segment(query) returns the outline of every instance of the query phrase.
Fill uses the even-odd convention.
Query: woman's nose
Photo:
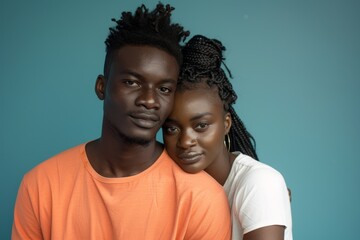
[[[197,144],[197,141],[195,135],[191,133],[187,132],[180,134],[180,138],[179,138],[177,143],[178,147],[185,149],[186,149],[193,146]]]

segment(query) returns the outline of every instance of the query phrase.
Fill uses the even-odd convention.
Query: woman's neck
[[[207,168],[204,170],[213,177],[219,184],[224,185],[227,179],[231,169],[232,165],[233,162],[236,157],[236,156],[224,149],[223,154],[220,155],[218,159]]]

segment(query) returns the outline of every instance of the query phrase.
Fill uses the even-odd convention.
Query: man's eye
[[[126,85],[131,86],[139,86],[139,84],[135,81],[130,80],[126,80],[125,83]]]
[[[161,87],[160,90],[162,93],[170,93],[171,91],[172,90],[166,87]]]

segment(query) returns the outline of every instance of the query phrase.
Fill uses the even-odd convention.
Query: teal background
[[[239,0],[181,0],[165,2],[177,7],[172,16],[194,34],[201,34],[220,39],[227,48],[225,55],[227,64],[234,76],[233,83],[239,95],[236,108],[250,131],[256,138],[258,152],[261,160],[279,170],[284,176],[293,193],[292,209],[294,239],[337,239],[358,239],[356,230],[360,223],[360,159],[358,155],[360,136],[360,2],[353,0],[276,0],[272,1],[262,0],[243,1]],[[100,133],[102,106],[94,92],[95,79],[102,70],[105,53],[104,42],[113,17],[118,18],[122,10],[133,11],[140,1],[20,1],[0,0],[0,100],[1,114],[0,135],[1,181],[0,206],[0,239],[10,239],[13,209],[18,187],[23,174],[45,159],[67,148],[98,137]],[[146,1],[152,9],[158,1]]]

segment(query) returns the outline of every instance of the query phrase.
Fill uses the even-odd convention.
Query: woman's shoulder
[[[269,181],[273,182],[277,181],[283,182],[284,180],[282,175],[279,171],[265,163],[257,161],[249,156],[241,153],[233,153],[238,155],[237,156],[233,163],[231,171],[229,176],[233,175],[233,177],[241,178],[244,181],[257,182],[255,183],[263,182],[265,183]]]

